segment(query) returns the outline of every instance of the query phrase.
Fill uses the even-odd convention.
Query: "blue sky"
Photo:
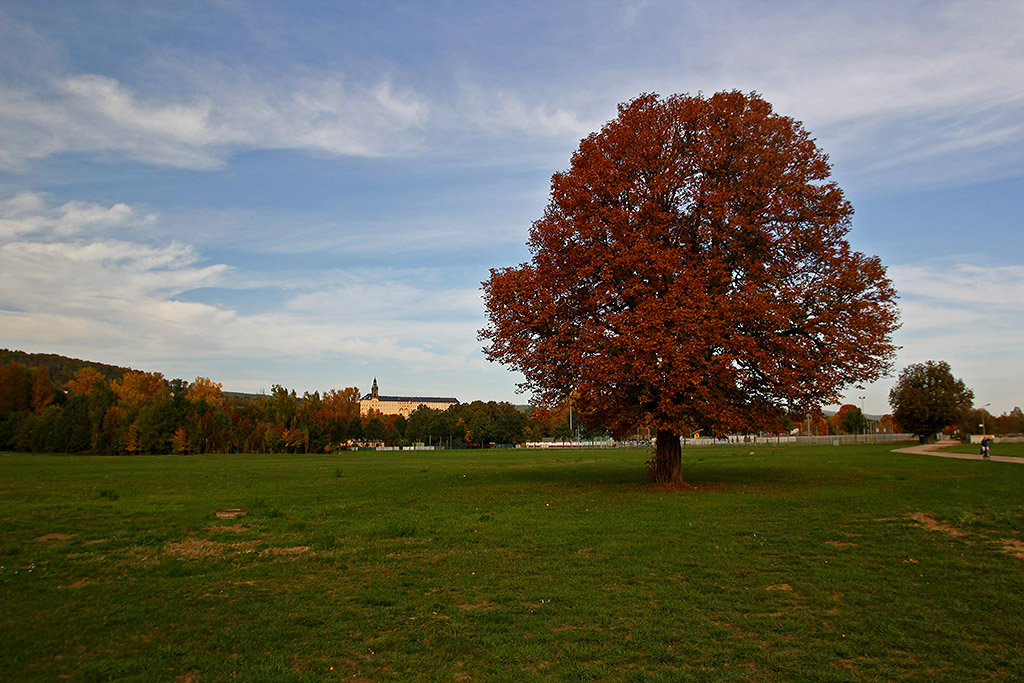
[[[617,104],[642,92],[693,93],[732,89],[760,92],[779,112],[801,120],[827,153],[856,213],[849,240],[857,250],[881,256],[900,292],[903,317],[897,366],[945,359],[995,414],[1024,403],[1024,230],[1024,6],[1019,2],[561,2],[76,2],[5,0],[0,12],[0,346],[126,365],[188,379],[205,375],[236,391],[260,391],[278,383],[301,392],[368,385],[377,376],[383,392],[522,402],[513,373],[484,361],[475,333],[484,323],[479,287],[491,268],[524,262],[527,231],[546,203],[551,173],[565,169],[580,139],[614,116]],[[891,378],[846,395],[869,413],[886,413]]]

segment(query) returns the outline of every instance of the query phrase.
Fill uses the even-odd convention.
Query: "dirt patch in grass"
[[[841,541],[830,541],[832,540],[824,542],[828,545],[836,547],[855,547],[858,545],[857,543]]]
[[[721,483],[700,482],[696,483],[684,483],[680,484],[666,483],[648,484],[635,487],[635,490],[646,492],[701,492],[705,491],[714,492],[726,492],[731,489],[727,484]]]
[[[866,660],[865,658],[857,658],[855,659],[838,659],[832,663],[835,667],[855,672],[860,675],[862,675],[862,666],[866,663],[870,663],[870,660]]]
[[[1024,541],[1017,539],[1000,539],[999,542],[1002,543],[1002,551],[1005,553],[1020,559],[1024,559]]]
[[[961,537],[966,535],[964,532],[935,518],[931,513],[926,512],[908,513],[908,517],[927,530],[939,532],[954,537]]]
[[[117,559],[116,564],[126,570],[135,570],[157,565],[160,561],[157,550],[151,547],[132,547],[123,552]],[[103,556],[92,556],[96,560],[103,560]]]
[[[169,542],[163,547],[166,553],[182,559],[204,559],[212,557],[218,557],[230,552],[252,552],[255,541],[228,544],[202,539],[190,538],[180,542]]]
[[[497,607],[494,603],[487,601],[473,604],[460,604],[456,605],[459,609],[466,610],[483,610],[487,611],[495,609]]]
[[[37,537],[36,541],[42,542],[55,541],[66,541],[75,538],[75,534],[57,533],[50,533]]]
[[[280,547],[268,548],[263,551],[263,553],[273,555],[280,555],[285,556],[302,554],[307,552],[310,550],[310,546],[295,546],[291,547]]]
[[[777,584],[765,586],[765,591],[776,591],[793,592],[794,590],[792,586],[786,582],[782,584]]]
[[[212,526],[208,529],[211,533],[220,532],[226,532],[241,533],[249,530],[251,528],[244,526]]]
[[[212,541],[199,539],[189,539],[179,542],[170,542],[166,544],[165,551],[172,555],[185,559],[198,559],[221,555],[223,552],[223,548],[222,544]]]

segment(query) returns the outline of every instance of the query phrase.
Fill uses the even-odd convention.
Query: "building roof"
[[[459,403],[458,399],[451,397],[414,397],[392,396],[382,396],[378,395],[377,400],[381,402],[402,402],[435,403]],[[364,395],[361,400],[373,400],[373,393]]]

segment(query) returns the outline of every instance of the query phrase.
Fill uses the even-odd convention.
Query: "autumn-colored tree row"
[[[403,445],[421,442],[432,446],[461,447],[604,435],[605,427],[585,424],[578,413],[572,419],[570,402],[525,412],[507,403],[479,402],[456,405],[444,411],[421,408],[410,416],[359,415],[359,390],[355,387],[300,396],[276,384],[269,395],[225,395],[220,384],[201,376],[191,383],[177,379],[168,381],[158,373],[122,369],[116,374],[89,366],[79,367],[63,382],[52,366],[28,366],[18,362],[0,360],[0,450],[109,454],[235,452],[329,452],[360,443]],[[816,411],[808,419],[780,421],[773,432],[823,435],[906,431],[889,414],[870,422],[855,405],[845,405],[832,417]],[[985,431],[998,434],[1024,433],[1024,415],[1019,408],[996,417],[981,408],[964,410],[945,431],[962,435]],[[640,424],[635,432],[646,437],[651,432]]]
[[[31,368],[15,363],[0,364],[0,448],[40,452],[135,453],[178,453],[305,450],[349,437],[359,420],[358,393],[355,388],[299,397],[275,385],[271,395],[249,399],[226,397],[219,383],[201,377],[190,383],[180,380],[166,380],[158,373],[129,371],[111,382],[93,367],[82,368],[62,386],[52,381],[44,368]]]
[[[0,450],[109,454],[238,452],[329,452],[360,443],[403,445],[417,442],[454,447],[520,443],[524,440],[568,436],[568,410],[524,412],[507,403],[479,402],[456,405],[445,411],[421,408],[408,419],[401,416],[360,415],[357,387],[298,395],[276,384],[269,395],[251,396],[226,395],[219,383],[199,376],[194,382],[165,379],[161,374],[128,370],[112,381],[93,367],[80,368],[68,381],[53,380],[47,368],[0,361]]]
[[[860,408],[851,404],[844,404],[834,415],[825,415],[820,411],[813,413],[809,421],[809,432],[807,420],[793,427],[799,428],[799,435],[829,435],[891,433],[912,433],[910,426],[901,424],[890,414],[886,414],[874,421],[863,414]],[[942,432],[949,436],[965,438],[971,434],[980,434],[983,430],[989,434],[1004,435],[1024,433],[1024,413],[1018,406],[1011,411],[997,416],[982,408],[965,410],[962,415],[950,424],[936,428],[935,432]]]

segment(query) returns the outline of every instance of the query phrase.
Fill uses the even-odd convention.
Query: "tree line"
[[[974,393],[961,379],[955,377],[948,362],[930,360],[923,363],[912,364],[903,369],[890,393],[889,402],[894,411],[894,418],[907,431],[915,434],[926,440],[941,432],[949,436],[963,438],[975,434],[991,434],[1000,435],[1024,433],[1024,414],[1019,407],[996,417],[982,407],[973,407]]]
[[[358,387],[302,394],[275,384],[267,395],[225,393],[221,384],[200,376],[193,382],[177,379],[167,380],[159,373],[104,366],[99,369],[83,362],[30,366],[12,359],[0,362],[0,450],[70,453],[119,454],[270,452],[299,453],[330,452],[365,445],[407,446],[416,443],[455,448],[513,444],[546,438],[570,437],[568,408],[522,410],[507,402],[476,402],[455,405],[444,411],[422,407],[409,416],[373,414],[360,415]]]
[[[302,394],[275,384],[268,395],[224,393],[221,384],[206,378],[167,380],[159,373],[101,365],[55,356],[16,354],[3,350],[0,354],[0,450],[71,453],[120,454],[269,452],[298,453],[328,452],[369,445],[406,446],[419,443],[435,447],[456,448],[519,444],[525,441],[587,439],[606,435],[607,429],[574,411],[570,400],[548,407],[523,409],[504,402],[476,402],[455,405],[444,411],[421,407],[409,416],[373,414],[360,415],[358,387]],[[780,421],[771,432],[825,435],[881,432],[933,434],[939,430],[962,436],[984,432],[1001,435],[1024,433],[1024,414],[1019,407],[999,416],[971,406],[972,393],[950,375],[947,363],[931,363],[906,369],[893,393],[895,413],[870,422],[857,406],[845,405],[830,417],[818,410],[802,420],[795,417]],[[935,380],[916,376],[926,370],[943,378],[953,387],[951,399],[935,389]],[[651,426],[640,423],[629,434],[642,440],[651,438]],[[925,414],[938,420],[922,424],[917,414]],[[930,388],[922,393],[911,390],[919,383]],[[942,412],[935,402],[951,404]],[[38,366],[20,362],[42,360]]]

